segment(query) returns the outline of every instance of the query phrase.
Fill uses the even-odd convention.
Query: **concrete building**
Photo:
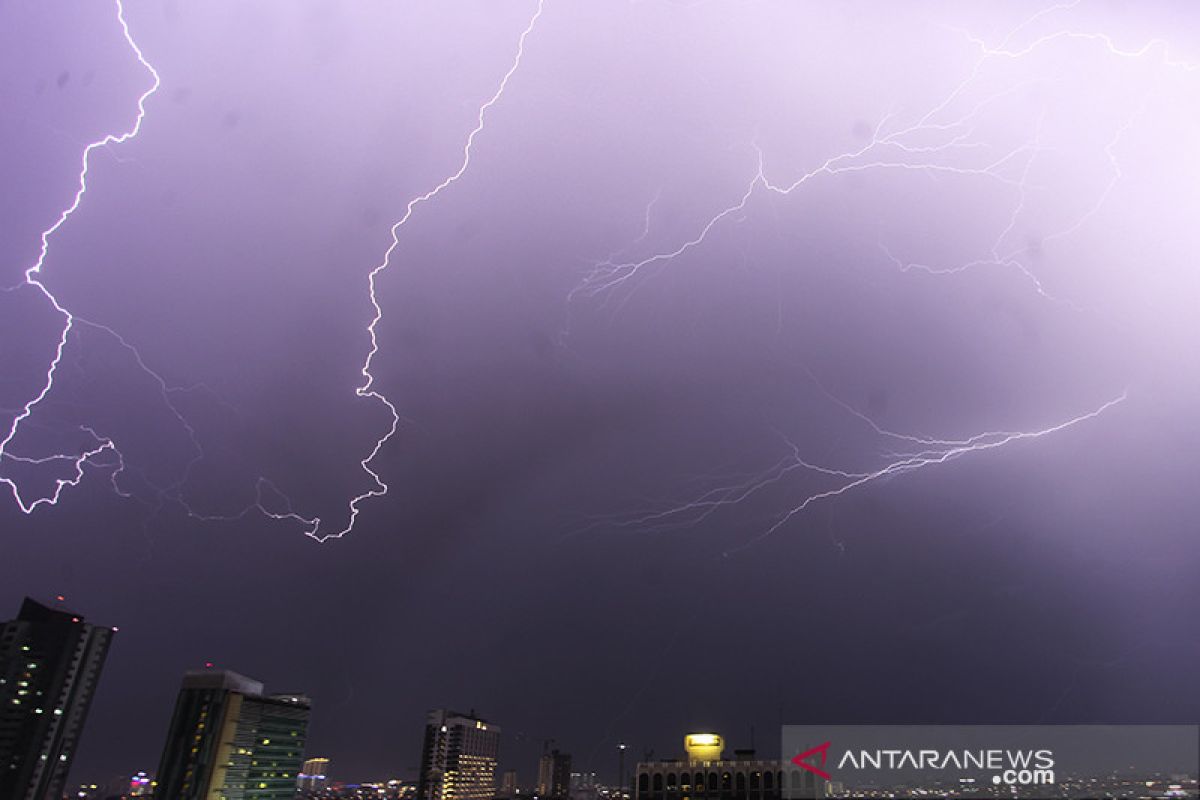
[[[474,715],[436,709],[427,715],[422,756],[417,791],[417,800],[493,800],[496,793],[495,778],[499,747],[500,727]]]
[[[786,800],[793,797],[824,797],[824,782],[811,772],[797,768],[789,762],[757,759],[754,750],[735,750],[733,759],[724,758],[722,738],[716,734],[690,734],[685,739],[686,758],[638,763],[634,783],[634,800]]]
[[[225,669],[189,671],[183,680],[157,774],[158,782],[154,797],[160,800],[280,800],[294,798],[302,766],[310,707],[308,698],[300,694],[263,695],[263,684]]]
[[[15,620],[0,624],[0,798],[7,800],[39,800],[62,797],[77,744],[116,628],[87,625],[81,615],[25,599]]]
[[[571,756],[556,749],[547,749],[540,758],[539,763],[537,791],[538,796],[550,800],[567,800],[570,794],[571,762]]]
[[[299,791],[304,792],[317,791],[326,787],[329,779],[330,758],[311,758],[304,761],[297,779],[297,787]]]

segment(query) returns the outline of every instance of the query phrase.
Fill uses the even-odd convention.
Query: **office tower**
[[[26,597],[15,620],[0,624],[0,800],[39,800],[62,797],[66,779],[115,629],[90,625],[79,614],[48,607]]]
[[[263,684],[228,670],[199,670],[186,673],[176,703],[158,771],[155,797],[159,800],[276,800],[294,797],[302,764],[310,709],[309,698],[299,694],[263,695]]]
[[[328,779],[330,759],[326,758],[311,758],[303,762],[301,772],[298,777],[297,788],[301,791],[316,791],[325,787]]]
[[[429,712],[427,718],[416,800],[492,800],[495,793],[495,771],[497,762],[500,728],[471,714],[463,714],[440,709]]]
[[[542,798],[550,798],[554,800],[565,800],[569,797],[570,791],[571,758],[569,754],[562,753],[557,749],[545,751],[540,759],[539,764],[537,793]]]

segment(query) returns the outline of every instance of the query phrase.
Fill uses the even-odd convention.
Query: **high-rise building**
[[[440,709],[429,712],[427,718],[416,800],[493,800],[500,731],[500,727],[475,716]]]
[[[186,673],[177,700],[157,774],[156,799],[161,800],[280,800],[294,797],[302,765],[310,708],[308,697],[296,694],[263,695],[263,683],[226,670],[199,670]]]
[[[567,800],[570,794],[571,758],[569,754],[562,753],[557,749],[547,749],[540,758],[539,762],[537,794],[542,798],[549,798],[553,800]]]
[[[115,629],[87,624],[81,615],[43,605],[26,597],[15,620],[0,624],[0,800],[39,800],[62,797],[68,773]]]
[[[300,791],[305,792],[320,790],[327,785],[329,771],[330,759],[317,757],[305,760],[302,766],[301,772],[298,776],[297,787]]]

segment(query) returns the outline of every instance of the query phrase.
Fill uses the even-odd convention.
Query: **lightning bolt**
[[[964,455],[997,449],[1018,441],[1039,439],[1096,418],[1111,408],[1125,401],[1129,395],[1127,391],[1088,412],[1052,426],[1035,431],[980,434],[965,442],[942,450],[924,451],[905,455],[881,468],[857,477],[835,488],[809,495],[782,515],[778,520],[758,536],[738,548],[743,549],[774,533],[815,502],[840,495],[871,482],[894,475],[948,462]]]
[[[470,166],[475,139],[485,130],[488,111],[500,101],[511,79],[518,70],[523,59],[526,42],[543,13],[545,0],[538,0],[535,10],[519,37],[515,56],[495,91],[479,108],[475,126],[467,136],[458,168],[430,190],[408,201],[402,216],[390,228],[391,242],[379,264],[368,273],[368,286],[373,315],[367,327],[370,345],[361,369],[362,383],[355,390],[356,396],[374,400],[386,409],[391,419],[389,427],[359,464],[373,482],[373,488],[354,497],[348,502],[349,516],[347,525],[337,532],[321,533],[321,517],[306,518],[292,511],[271,512],[262,505],[261,490],[267,483],[260,481],[257,509],[271,519],[299,522],[305,527],[305,534],[320,542],[344,536],[351,531],[360,512],[360,504],[371,498],[385,495],[389,488],[372,464],[381,450],[398,430],[401,418],[396,406],[381,392],[374,388],[375,380],[372,367],[379,350],[377,327],[384,314],[376,293],[378,277],[391,265],[393,256],[399,247],[401,233],[419,207],[433,200],[463,177]]]
[[[776,183],[766,176],[764,152],[755,143],[757,169],[738,198],[709,219],[694,236],[671,250],[660,252],[635,260],[617,262],[610,258],[597,264],[569,296],[569,301],[578,296],[592,296],[609,292],[636,277],[647,268],[672,261],[705,243],[714,229],[726,220],[737,216],[745,210],[756,193],[764,190],[782,196],[787,196],[820,177],[856,172],[890,170],[903,170],[983,178],[1008,185],[1019,186],[1020,182],[1003,174],[1002,170],[1012,160],[1036,151],[1036,144],[1015,149],[1000,158],[970,166],[958,166],[938,161],[935,157],[947,152],[980,147],[981,143],[968,142],[969,133],[956,133],[957,129],[965,126],[989,104],[1012,89],[982,101],[966,116],[952,124],[931,125],[929,119],[952,100],[953,95],[923,117],[918,123],[886,135],[882,134],[891,117],[886,115],[874,129],[870,142],[859,148],[834,155],[787,184]],[[907,145],[904,139],[918,133],[954,133],[948,141],[932,146]]]
[[[154,380],[165,403],[187,433],[195,452],[179,479],[166,488],[152,485],[159,497],[159,509],[167,498],[177,502],[190,518],[207,521],[232,521],[257,513],[269,519],[302,524],[305,534],[320,542],[345,535],[352,530],[365,500],[387,494],[388,486],[371,464],[398,429],[401,417],[395,405],[376,387],[372,367],[379,350],[377,327],[384,314],[376,293],[378,277],[389,267],[400,244],[400,234],[419,207],[431,201],[463,177],[470,167],[475,141],[485,129],[488,113],[501,99],[523,59],[526,42],[544,11],[545,0],[538,0],[535,10],[519,37],[515,57],[493,94],[479,107],[475,125],[466,138],[458,168],[430,190],[408,201],[402,216],[391,226],[391,242],[380,263],[368,273],[368,290],[373,313],[366,329],[371,343],[361,369],[363,381],[355,390],[356,396],[375,400],[387,410],[392,421],[359,465],[372,481],[372,488],[348,500],[349,520],[343,529],[324,533],[320,516],[307,517],[294,510],[290,498],[268,479],[260,476],[255,484],[255,501],[234,514],[202,514],[189,507],[180,494],[193,468],[204,456],[196,431],[171,400],[173,393],[207,389],[203,386],[173,386],[148,365],[136,347],[111,327],[85,319],[67,310],[39,278],[49,251],[50,240],[79,207],[86,192],[91,153],[98,148],[125,142],[139,135],[145,114],[145,103],[161,86],[161,78],[130,34],[121,0],[116,1],[117,16],[126,42],[153,79],[153,85],[137,99],[138,116],[132,128],[121,134],[109,134],[84,148],[78,191],[56,221],[41,234],[41,248],[36,263],[25,272],[23,284],[4,289],[11,292],[29,285],[41,293],[65,321],[42,387],[16,414],[0,446],[0,460],[32,465],[62,462],[73,464],[73,478],[59,479],[53,495],[26,502],[15,480],[0,477],[12,492],[20,508],[27,514],[42,504],[55,504],[65,488],[79,484],[87,464],[111,468],[113,489],[124,498],[132,496],[118,485],[118,475],[127,468],[113,441],[84,426],[95,443],[77,455],[59,454],[43,457],[22,456],[7,449],[24,423],[54,387],[54,379],[74,328],[87,326],[111,335],[131,355],[138,367]],[[101,465],[95,459],[110,452],[115,461]]]
[[[984,98],[963,115],[949,121],[936,121],[976,81],[987,62],[997,59],[1020,59],[1060,41],[1085,41],[1100,45],[1109,56],[1125,59],[1141,59],[1158,52],[1162,65],[1190,72],[1200,70],[1200,64],[1173,57],[1168,43],[1157,38],[1134,50],[1119,47],[1106,33],[1059,30],[1039,36],[1020,49],[1009,46],[1019,34],[1046,16],[1076,8],[1083,0],[1077,0],[1044,8],[1015,26],[996,47],[966,31],[952,28],[980,51],[963,80],[912,124],[885,134],[892,115],[884,115],[865,146],[833,155],[789,183],[777,183],[769,179],[764,168],[764,154],[756,143],[757,168],[736,200],[709,218],[694,235],[674,248],[631,260],[618,261],[611,257],[596,263],[569,295],[569,301],[609,293],[653,267],[666,264],[703,245],[716,228],[745,211],[755,194],[765,191],[786,197],[817,179],[845,173],[873,171],[910,171],[980,178],[1016,188],[1018,197],[1010,217],[985,256],[957,266],[939,267],[901,260],[881,243],[880,248],[890,262],[904,271],[918,270],[935,274],[956,274],[985,265],[1016,269],[1045,298],[1058,301],[1019,257],[1027,252],[1024,247],[1004,254],[1000,251],[1023,209],[1028,176],[1034,158],[1042,149],[1037,138],[993,161],[962,165],[945,161],[944,155],[981,149],[986,143],[972,140],[972,122],[987,106],[1029,85],[1027,81]],[[1136,117],[1136,113],[1119,128],[1104,151],[1113,167],[1113,177],[1091,209],[1061,231],[1047,235],[1044,240],[1061,237],[1073,232],[1097,211],[1122,175],[1113,150]],[[1003,174],[1010,163],[1024,159],[1019,179]],[[940,143],[922,146],[910,142],[923,136],[943,137]],[[647,238],[644,232],[635,242]]]
[[[904,170],[982,179],[1015,189],[1015,204],[983,257],[957,265],[937,266],[905,260],[893,254],[883,242],[879,246],[887,260],[902,271],[921,271],[937,275],[959,274],[978,267],[995,266],[1016,270],[1043,298],[1079,309],[1072,302],[1053,296],[1027,263],[1028,247],[1005,250],[1005,245],[1025,209],[1031,170],[1038,155],[1043,152],[1040,121],[1031,140],[992,160],[961,161],[960,155],[973,156],[985,143],[973,139],[974,120],[991,105],[1030,84],[1021,83],[984,98],[959,117],[944,121],[944,113],[967,92],[989,60],[1022,58],[1058,42],[1079,41],[1096,44],[1109,56],[1122,59],[1142,59],[1157,53],[1163,66],[1194,73],[1200,65],[1172,56],[1169,44],[1157,38],[1136,49],[1121,48],[1108,34],[1061,29],[1037,36],[1023,46],[1012,45],[1020,34],[1046,18],[1077,8],[1083,0],[1075,0],[1046,7],[1013,27],[996,47],[966,31],[959,31],[979,52],[963,79],[912,123],[889,131],[892,114],[883,116],[866,145],[830,156],[789,183],[769,179],[763,151],[755,143],[756,169],[737,198],[703,222],[696,233],[676,246],[635,259],[618,260],[614,255],[595,263],[570,294],[568,306],[578,298],[607,296],[651,268],[665,265],[698,248],[725,222],[741,218],[756,194],[789,195],[817,179],[852,172]],[[576,533],[604,525],[655,530],[694,526],[727,506],[736,505],[800,472],[833,478],[834,487],[805,495],[762,532],[729,553],[744,549],[771,535],[815,504],[886,478],[946,463],[969,454],[987,452],[1023,441],[1039,439],[1092,420],[1127,400],[1128,390],[1089,411],[1048,427],[1027,431],[987,431],[961,439],[927,437],[887,430],[825,389],[810,371],[809,376],[830,401],[868,425],[882,440],[893,442],[884,465],[868,471],[854,472],[817,464],[803,458],[796,443],[787,441],[792,453],[759,473],[720,485],[686,502],[646,512],[601,518]],[[1123,175],[1115,149],[1141,113],[1140,109],[1117,128],[1104,150],[1113,174],[1092,205],[1066,226],[1043,237],[1042,241],[1069,236],[1099,211]],[[645,230],[635,243],[647,238]]]
[[[26,513],[30,513],[39,506],[56,504],[63,491],[80,483],[85,474],[84,465],[91,462],[94,466],[113,468],[113,488],[120,491],[115,477],[124,469],[124,463],[120,453],[110,439],[101,436],[88,426],[80,426],[79,430],[90,435],[95,443],[91,448],[85,447],[79,455],[56,454],[39,457],[22,456],[10,451],[0,452],[0,457],[7,461],[29,465],[42,465],[50,463],[65,462],[70,463],[73,474],[71,478],[55,478],[55,490],[50,494],[27,503],[21,503],[22,510]],[[117,460],[112,464],[100,464],[92,460],[104,453],[112,453]],[[12,486],[12,481],[0,478]],[[18,502],[22,502],[18,494]]]
[[[77,485],[82,479],[85,466],[102,453],[116,451],[115,443],[88,428],[84,428],[96,441],[96,446],[84,449],[77,455],[60,454],[41,459],[22,457],[9,452],[9,447],[24,423],[53,388],[55,375],[62,360],[71,332],[80,319],[63,306],[41,279],[41,272],[49,252],[51,238],[61,229],[80,206],[87,191],[87,181],[92,153],[97,149],[127,142],[139,134],[146,114],[145,103],[161,86],[161,77],[145,57],[129,30],[122,0],[115,0],[116,14],[126,43],[142,66],[153,78],[152,85],[137,99],[137,114],[133,126],[123,133],[109,134],[88,144],[83,151],[77,189],[70,203],[53,223],[40,234],[40,249],[35,263],[24,272],[23,282],[13,287],[6,287],[6,292],[31,287],[43,296],[64,321],[54,353],[39,391],[30,398],[13,418],[0,444],[0,463],[5,460],[27,463],[46,463],[50,461],[68,461],[73,463],[74,478],[58,479],[55,491],[49,496],[29,501],[24,498],[15,480],[0,475],[0,483],[8,486],[19,508],[27,514],[43,504],[56,504],[65,488]],[[113,477],[125,466],[118,453],[119,466]]]
[[[664,265],[704,245],[716,229],[746,213],[757,195],[786,197],[819,180],[856,172],[902,171],[983,181],[1006,188],[1016,195],[1012,211],[983,255],[973,261],[947,266],[923,264],[895,255],[883,242],[878,246],[886,259],[901,270],[952,275],[988,265],[1015,269],[1043,296],[1057,302],[1025,260],[1029,248],[1005,249],[1023,211],[1031,170],[1043,147],[1038,135],[998,156],[986,156],[986,143],[974,138],[975,121],[988,107],[1025,86],[1018,84],[981,100],[956,118],[944,119],[949,108],[964,95],[990,60],[1019,59],[1063,41],[1089,42],[1116,59],[1143,59],[1157,55],[1164,66],[1194,73],[1200,66],[1174,56],[1166,41],[1155,39],[1136,49],[1123,48],[1105,33],[1062,29],[1039,35],[1022,45],[1013,44],[1018,35],[1047,18],[1077,8],[1081,0],[1046,7],[1017,25],[995,46],[969,32],[959,31],[979,53],[962,81],[909,125],[895,127],[893,114],[884,115],[865,145],[832,155],[791,180],[768,177],[766,153],[753,143],[755,171],[731,203],[716,212],[691,236],[674,247],[639,258],[626,258],[621,250],[596,264],[569,296],[568,307],[578,298],[607,294],[660,265]],[[377,387],[373,367],[380,348],[377,330],[385,312],[377,296],[378,277],[393,263],[404,230],[418,209],[452,187],[470,168],[476,139],[484,132],[489,112],[501,99],[522,63],[526,44],[543,13],[546,0],[540,0],[518,39],[515,56],[493,94],[479,107],[474,128],[467,135],[457,169],[424,194],[409,199],[400,218],[390,228],[391,241],[378,264],[366,275],[372,314],[366,327],[369,343],[355,395],[375,402],[388,411],[390,422],[359,464],[372,486],[348,500],[348,523],[339,530],[323,530],[322,518],[296,512],[287,496],[265,477],[257,479],[254,503],[229,516],[201,515],[186,507],[178,493],[203,455],[195,430],[171,400],[172,395],[205,387],[172,386],[148,366],[134,346],[110,327],[73,315],[41,280],[52,238],[83,203],[93,151],[127,142],[140,134],[148,101],[162,81],[130,33],[122,0],[115,0],[116,13],[125,41],[153,82],[138,98],[136,119],[127,132],[106,135],[83,148],[77,191],[55,221],[41,233],[37,261],[24,272],[22,282],[3,291],[35,290],[59,313],[64,323],[43,381],[29,399],[15,411],[0,444],[0,463],[35,465],[58,463],[69,465],[69,477],[59,478],[51,495],[29,500],[14,479],[0,475],[22,512],[57,503],[63,492],[82,481],[87,467],[110,469],[113,488],[124,497],[117,478],[127,467],[114,441],[86,426],[79,429],[91,439],[79,452],[34,456],[12,451],[13,441],[51,391],[68,343],[82,326],[109,333],[156,382],[164,400],[186,431],[197,453],[176,483],[158,488],[161,497],[173,497],[196,519],[237,519],[254,512],[274,520],[298,523],[307,536],[322,542],[351,532],[366,500],[387,494],[388,487],[373,462],[398,431],[401,417],[394,403]],[[957,440],[924,437],[886,430],[827,392],[829,399],[870,425],[878,436],[900,445],[883,467],[861,473],[811,463],[790,441],[791,454],[764,472],[712,491],[687,504],[639,517],[638,524],[670,523],[685,518],[706,517],[802,470],[834,479],[837,487],[806,497],[762,535],[769,535],[816,501],[845,493],[873,481],[1028,439],[1036,439],[1092,419],[1126,399],[1125,394],[1058,425],[1034,431],[992,431]],[[1134,114],[1116,132],[1105,149],[1113,176],[1089,210],[1045,239],[1071,235],[1099,210],[1122,176],[1115,148],[1136,119]],[[646,207],[643,230],[625,251],[649,238],[653,208],[662,192]]]
[[[794,472],[814,473],[835,479],[833,487],[808,494],[778,516],[774,522],[747,541],[725,553],[730,555],[755,545],[778,531],[814,504],[843,495],[861,487],[895,476],[943,464],[971,454],[984,453],[1023,441],[1037,440],[1095,419],[1128,399],[1128,390],[1093,409],[1048,427],[1027,431],[995,431],[979,433],[965,439],[930,438],[886,430],[865,415],[841,401],[835,401],[854,416],[868,424],[878,435],[905,441],[926,449],[894,453],[884,465],[868,471],[849,471],[814,463],[803,458],[797,445],[788,441],[792,454],[757,475],[730,485],[718,487],[694,499],[666,508],[645,513],[600,519],[575,533],[582,533],[600,526],[614,524],[622,528],[642,530],[665,530],[695,526],[723,508],[741,503],[779,482]]]

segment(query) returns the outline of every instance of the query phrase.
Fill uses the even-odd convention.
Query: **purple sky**
[[[372,375],[403,421],[370,465],[391,489],[365,502],[350,534],[318,545],[295,520],[268,520],[255,506],[322,520],[321,536],[348,526],[348,500],[374,486],[360,464],[391,422],[383,403],[357,395],[372,313],[367,284],[408,204],[459,171],[468,137],[514,59],[537,2],[126,2],[130,33],[161,78],[136,139],[92,151],[82,204],[54,234],[39,279],[76,319],[50,390],[4,444],[0,476],[0,617],[23,597],[63,594],[89,619],[121,626],[73,774],[82,780],[155,767],[180,674],[208,660],[315,698],[310,753],[333,758],[335,778],[411,777],[427,707],[474,708],[505,726],[504,760],[530,781],[541,740],[552,737],[583,766],[612,773],[617,739],[673,756],[686,729],[717,728],[736,744],[773,742],[779,722],[1194,722],[1200,715],[1195,477],[1200,466],[1200,271],[1200,13],[1187,3],[860,3],[546,1],[511,78],[487,113],[460,178],[414,208],[375,287],[382,312]],[[112,1],[0,1],[0,287],[0,380],[0,436],[40,392],[65,320],[25,278],[45,231],[72,202],[87,143],[129,130],[152,79],[124,38]],[[114,442],[54,504],[21,511],[74,474],[71,459],[99,438]]]

